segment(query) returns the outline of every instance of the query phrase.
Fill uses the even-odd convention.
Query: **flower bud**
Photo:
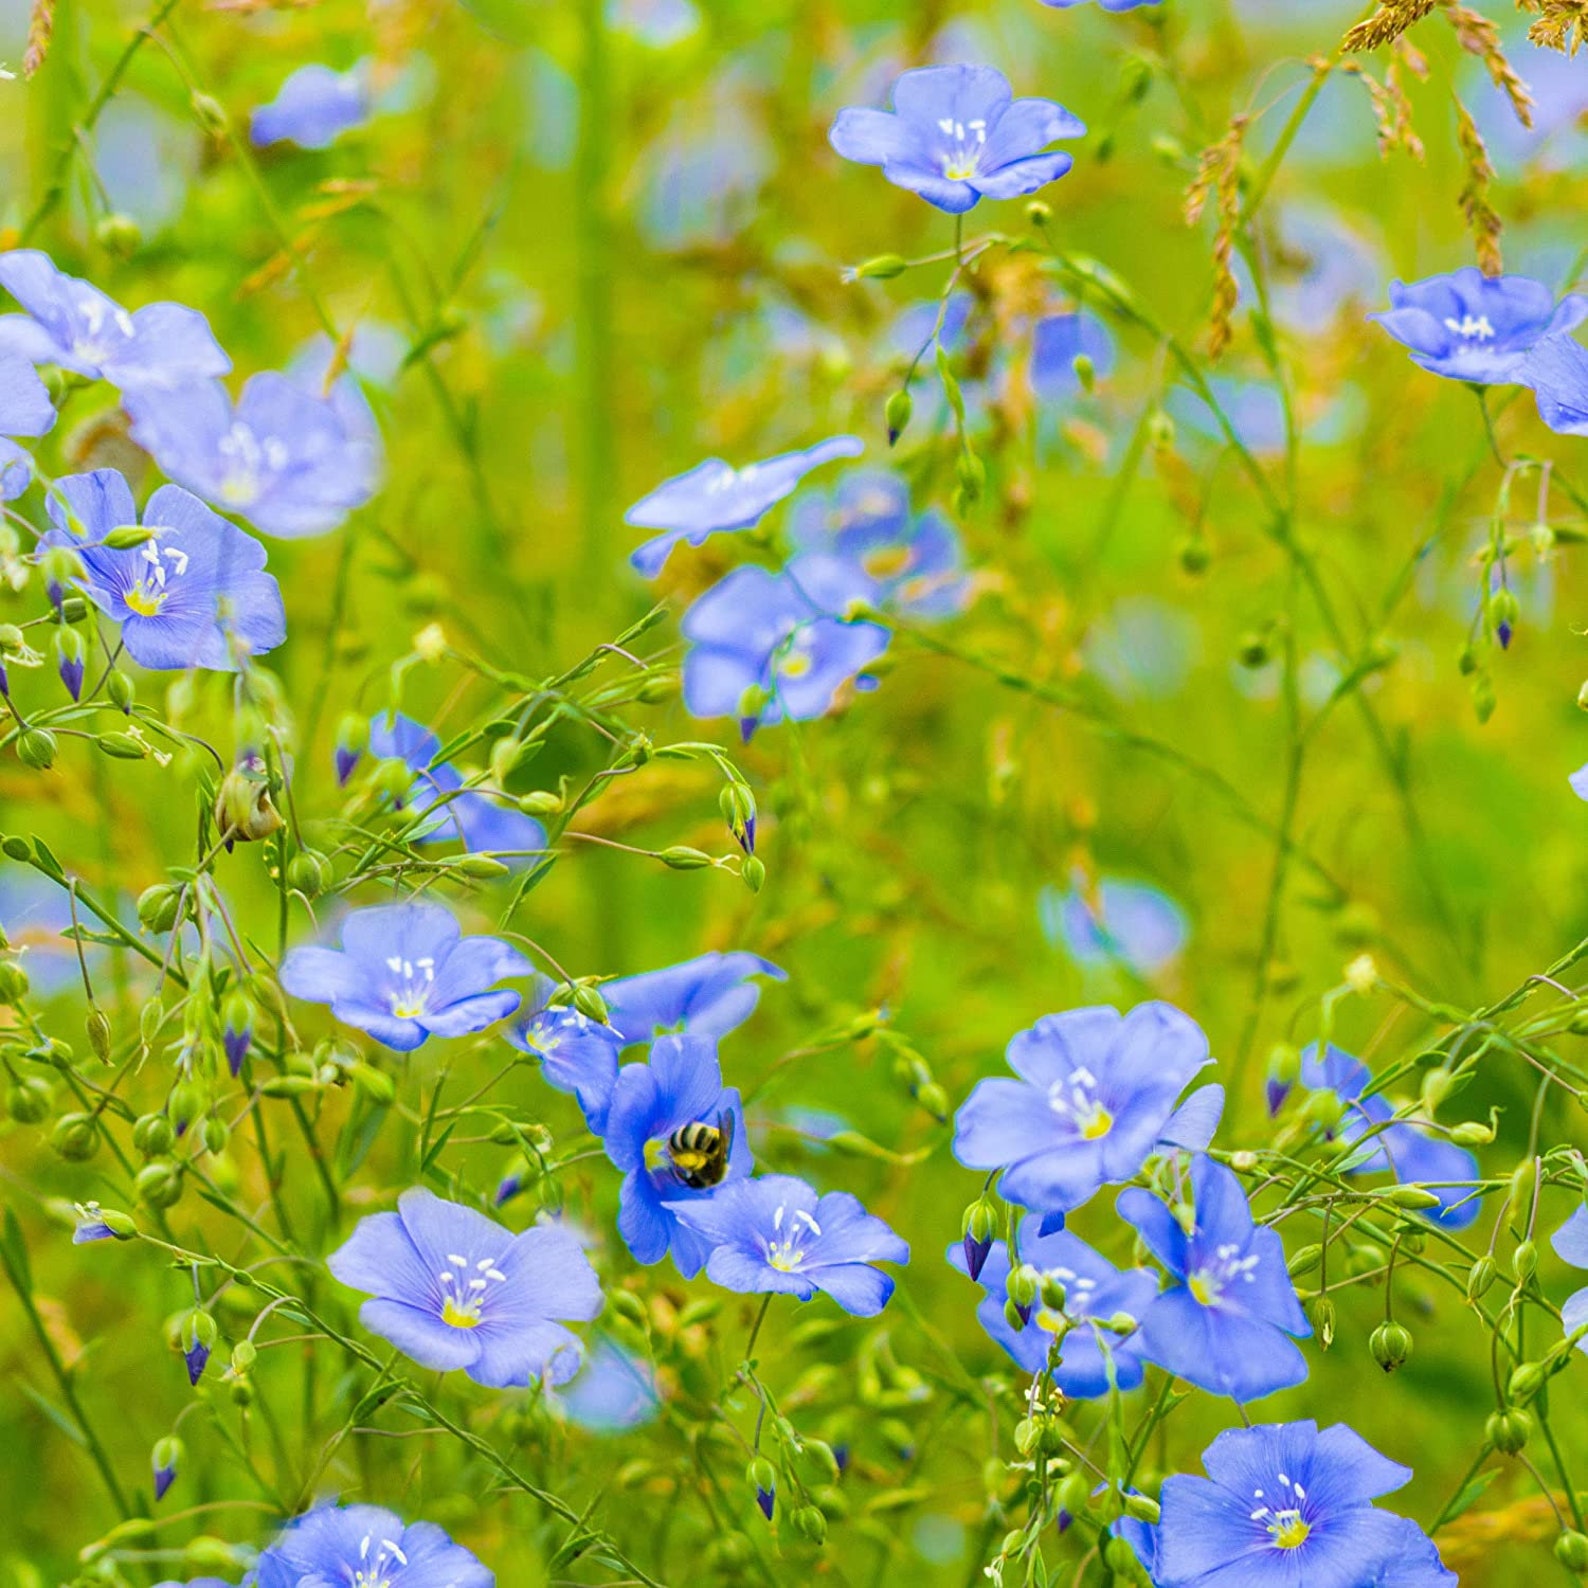
[[[909,424],[913,409],[913,401],[907,388],[902,388],[890,394],[885,407],[885,418],[889,447],[895,445]]]
[[[800,1508],[794,1512],[794,1522],[799,1531],[815,1544],[822,1544],[825,1540],[827,1532],[827,1521],[821,1510],[813,1505]]]
[[[54,641],[57,671],[62,683],[74,701],[80,699],[86,664],[86,647],[80,631],[69,627],[58,627]]]
[[[1491,626],[1502,648],[1508,648],[1516,624],[1519,619],[1519,604],[1516,597],[1509,587],[1503,586],[1491,595],[1488,606],[1488,613]]]
[[[172,1158],[155,1158],[145,1164],[134,1179],[134,1192],[141,1203],[154,1210],[168,1209],[180,1201],[183,1190],[182,1167]]]
[[[1588,1575],[1588,1535],[1575,1530],[1567,1530],[1558,1537],[1554,1546],[1554,1553],[1557,1560],[1564,1568],[1578,1575]]]
[[[1450,1132],[1450,1141],[1465,1148],[1491,1144],[1495,1138],[1495,1131],[1492,1126],[1473,1121],[1466,1121],[1453,1126]]]
[[[1004,1317],[1010,1328],[1016,1332],[1021,1332],[1025,1327],[1029,1317],[1029,1310],[1024,1310],[1011,1299],[1006,1299],[1004,1306]]]
[[[1331,1296],[1323,1294],[1313,1298],[1307,1310],[1322,1348],[1327,1351],[1332,1345],[1335,1333],[1336,1315],[1334,1302]]]
[[[334,876],[329,860],[317,850],[303,849],[288,862],[287,877],[289,888],[311,900],[317,898],[331,886]]]
[[[239,1376],[247,1374],[254,1366],[258,1357],[258,1348],[251,1339],[245,1338],[237,1342],[232,1349],[230,1363],[232,1372]]]
[[[184,1453],[184,1448],[180,1440],[170,1435],[157,1441],[153,1447],[151,1458],[155,1502],[162,1500],[174,1482]]]
[[[112,1030],[109,1018],[100,1007],[93,1006],[85,1020],[86,1033],[91,1048],[100,1062],[108,1064],[111,1060],[112,1042]]]
[[[1160,1508],[1158,1503],[1147,1496],[1139,1494],[1130,1494],[1125,1497],[1125,1514],[1151,1525],[1157,1525],[1160,1518]]]
[[[125,714],[130,714],[135,698],[134,684],[128,674],[118,668],[113,668],[107,673],[105,687],[108,698]]]
[[[218,1338],[218,1327],[212,1314],[201,1308],[195,1308],[185,1316],[180,1333],[180,1343],[191,1385],[196,1386],[206,1367]]]
[[[25,998],[29,990],[30,984],[29,979],[21,964],[14,960],[0,961],[0,1006],[17,1004]]]
[[[51,1136],[51,1145],[58,1155],[69,1162],[83,1162],[94,1156],[99,1146],[99,1132],[91,1115],[78,1112],[64,1115],[57,1121]]]
[[[1512,1271],[1518,1282],[1525,1284],[1536,1272],[1538,1264],[1537,1248],[1532,1240],[1523,1240],[1516,1248],[1512,1257]]]
[[[763,1457],[756,1456],[750,1461],[746,1470],[747,1481],[754,1487],[757,1504],[768,1522],[772,1519],[775,1501],[776,1475],[772,1464]]]
[[[123,260],[132,256],[138,249],[142,240],[141,228],[135,218],[123,212],[113,212],[102,217],[95,227],[96,240],[110,253]]]
[[[741,864],[741,878],[753,894],[761,892],[766,876],[766,868],[764,863],[758,856],[750,855]]]
[[[1532,1420],[1527,1413],[1518,1409],[1497,1411],[1488,1418],[1485,1429],[1486,1437],[1493,1446],[1504,1454],[1515,1455],[1525,1447],[1532,1433]]]
[[[980,1197],[967,1208],[962,1221],[962,1245],[969,1277],[973,1281],[978,1279],[993,1244],[993,1237],[996,1226],[996,1210],[986,1197]]]
[[[1403,1325],[1387,1319],[1375,1329],[1370,1338],[1370,1351],[1377,1364],[1387,1373],[1393,1372],[1404,1364],[1412,1352],[1413,1341],[1409,1332]]]
[[[719,794],[719,807],[730,832],[747,855],[753,855],[755,850],[757,810],[754,795],[748,785],[738,782],[729,782]]]
[[[705,868],[714,864],[713,857],[697,849],[687,846],[675,845],[658,852],[656,857],[665,865],[674,870],[688,870]]]
[[[866,261],[855,269],[856,278],[885,280],[896,278],[908,268],[908,263],[903,256],[893,253],[880,255]]]
[[[51,1100],[51,1090],[48,1082],[40,1077],[27,1077],[10,1087],[6,1094],[6,1111],[10,1118],[21,1124],[38,1124],[48,1117]]]
[[[44,728],[28,728],[21,733],[16,742],[17,755],[24,765],[35,770],[47,770],[53,765],[57,754],[57,742],[54,735]]]
[[[1546,1366],[1539,1362],[1527,1362],[1519,1365],[1514,1369],[1508,1381],[1507,1394],[1510,1401],[1517,1405],[1524,1405],[1533,1399],[1546,1383],[1549,1375]]]
[[[342,717],[338,725],[335,742],[334,763],[338,786],[345,785],[367,745],[368,735],[368,722],[363,716],[348,713]]]
[[[167,932],[175,925],[182,897],[182,890],[176,886],[161,883],[153,885],[143,891],[137,900],[137,911],[140,922],[146,930],[153,932]]]
[[[1466,1292],[1468,1302],[1476,1302],[1493,1284],[1497,1276],[1497,1266],[1493,1257],[1485,1253],[1475,1261],[1469,1271]]]
[[[203,130],[215,136],[223,135],[227,129],[227,114],[220,102],[207,93],[195,91],[190,95],[190,107],[195,119]]]
[[[573,1007],[588,1018],[604,1025],[610,1023],[610,1014],[607,1004],[595,985],[582,981],[576,987],[572,998]]]
[[[133,1139],[134,1149],[145,1159],[164,1156],[170,1153],[175,1141],[175,1133],[170,1121],[165,1114],[151,1114],[142,1115],[134,1124]]]

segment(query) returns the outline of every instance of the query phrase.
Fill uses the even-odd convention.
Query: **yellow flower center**
[[[1276,1547],[1287,1550],[1299,1548],[1309,1537],[1311,1529],[1309,1524],[1297,1510],[1287,1510],[1276,1515],[1267,1526]]]
[[[166,597],[166,592],[161,590],[151,590],[140,583],[129,588],[124,597],[125,604],[134,613],[145,616],[153,616],[159,613]]]
[[[449,1295],[443,1302],[442,1319],[448,1325],[459,1328],[470,1329],[477,1328],[481,1321],[478,1311],[469,1310],[470,1304],[466,1303],[462,1306]]]
[[[1095,1105],[1093,1112],[1082,1126],[1082,1137],[1087,1140],[1097,1140],[1107,1135],[1113,1123],[1113,1116],[1099,1105]]]
[[[879,548],[867,554],[863,560],[863,566],[868,575],[879,580],[891,578],[903,572],[910,565],[911,555],[908,547],[894,546]]]
[[[1188,1287],[1194,1299],[1202,1306],[1211,1306],[1219,1294],[1218,1287],[1205,1274],[1197,1273],[1190,1277]]]

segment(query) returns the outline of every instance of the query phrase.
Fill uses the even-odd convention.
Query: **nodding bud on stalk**
[[[756,1456],[750,1461],[746,1470],[747,1481],[754,1487],[756,1502],[764,1517],[770,1522],[774,1512],[776,1485],[776,1473],[771,1463],[763,1457]]]
[[[1555,1559],[1566,1569],[1578,1575],[1588,1575],[1588,1535],[1576,1530],[1567,1530],[1557,1538],[1554,1548]]]
[[[1484,1254],[1473,1263],[1468,1276],[1466,1292],[1468,1301],[1475,1302],[1491,1287],[1497,1276],[1497,1265],[1492,1255]]]
[[[57,754],[57,742],[53,734],[44,729],[34,727],[24,730],[16,741],[17,755],[23,764],[35,770],[47,770],[53,765]]]
[[[56,632],[54,643],[57,661],[57,671],[62,683],[74,701],[80,699],[86,664],[86,648],[81,633],[74,628],[60,627]]]
[[[235,992],[226,999],[222,1043],[231,1075],[235,1078],[239,1074],[251,1042],[254,1012],[247,998]]]
[[[212,1314],[201,1308],[195,1308],[186,1315],[181,1328],[180,1343],[191,1385],[196,1386],[206,1367],[218,1338],[218,1327]]]
[[[885,420],[889,446],[895,445],[909,424],[913,409],[913,401],[908,389],[901,389],[889,395],[885,408]]]
[[[110,1020],[103,1010],[94,1005],[90,1010],[85,1022],[86,1032],[91,1048],[102,1063],[108,1064],[111,1060],[112,1040],[112,1030]]]
[[[969,1277],[974,1281],[978,1279],[992,1248],[997,1219],[994,1205],[984,1196],[979,1198],[967,1208],[962,1223],[962,1241]]]
[[[610,1024],[610,1013],[606,1002],[595,985],[588,982],[581,982],[575,987],[572,999],[573,1008],[588,1018],[604,1025]]]
[[[1516,596],[1508,587],[1503,586],[1492,594],[1489,603],[1489,619],[1494,632],[1502,648],[1508,648],[1519,616],[1519,606]]]
[[[147,930],[155,932],[167,932],[175,925],[182,898],[182,889],[169,884],[155,884],[144,890],[137,900],[137,911],[140,922]]]
[[[179,1467],[185,1452],[180,1440],[171,1435],[157,1441],[152,1449],[151,1460],[155,1501],[160,1502],[169,1490],[177,1477]]]
[[[368,722],[364,717],[356,714],[347,714],[342,717],[338,725],[335,742],[334,763],[338,786],[345,785],[368,743]]]
[[[1507,1395],[1515,1405],[1524,1405],[1532,1400],[1544,1386],[1549,1376],[1549,1369],[1542,1362],[1525,1362],[1514,1369],[1507,1383]]]
[[[1519,1284],[1525,1284],[1536,1272],[1538,1264],[1537,1248],[1532,1240],[1523,1240],[1516,1248],[1512,1258],[1512,1271]]]
[[[1301,1054],[1294,1044],[1283,1042],[1274,1044],[1269,1053],[1265,1082],[1265,1098],[1270,1116],[1276,1115],[1286,1100],[1291,1089],[1299,1079],[1301,1071]]]
[[[289,863],[287,869],[288,887],[310,899],[318,898],[332,883],[334,876],[329,860],[320,852],[310,849],[302,849]]]
[[[757,810],[754,795],[748,785],[736,781],[726,784],[719,796],[719,807],[730,832],[748,856],[755,853]]]
[[[1006,1293],[1009,1301],[1019,1312],[1022,1325],[1028,1322],[1040,1294],[1041,1274],[1029,1263],[1022,1263],[1010,1273],[1006,1286]]]
[[[125,714],[130,714],[135,698],[134,684],[128,674],[118,668],[111,668],[106,676],[106,693],[112,702]]]
[[[1515,1408],[1503,1411],[1497,1411],[1488,1418],[1485,1429],[1487,1439],[1497,1449],[1506,1455],[1515,1455],[1525,1447],[1531,1436],[1533,1426],[1531,1417],[1524,1411]]]
[[[1411,1354],[1413,1344],[1411,1335],[1405,1327],[1391,1320],[1387,1320],[1375,1329],[1370,1338],[1370,1351],[1374,1359],[1386,1373],[1392,1372],[1404,1364]]]

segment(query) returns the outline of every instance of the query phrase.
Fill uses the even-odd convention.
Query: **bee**
[[[732,1114],[719,1115],[715,1125],[704,1122],[690,1122],[672,1133],[667,1143],[670,1162],[676,1176],[688,1188],[705,1190],[720,1184],[726,1176],[734,1134],[734,1120]]]

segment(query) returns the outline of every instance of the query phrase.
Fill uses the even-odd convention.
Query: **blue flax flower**
[[[52,428],[56,416],[45,387],[28,361],[0,347],[0,501],[14,500],[26,489],[32,478],[32,466],[30,456],[9,438],[42,436]]]
[[[943,211],[959,214],[974,207],[982,197],[1005,199],[1027,195],[1063,176],[1074,163],[1069,153],[1044,150],[1055,140],[1084,136],[1085,125],[1064,107],[1041,98],[1014,99],[1007,78],[992,67],[960,65],[922,68],[904,73],[893,86],[893,112],[851,107],[840,112],[829,133],[831,145],[845,159],[881,167],[889,182],[918,194]]]
[[[793,509],[790,528],[795,541],[806,551],[834,556],[856,568],[854,597],[871,605],[923,617],[945,617],[963,609],[971,594],[956,530],[941,514],[931,510],[918,515],[912,513],[908,483],[899,475],[883,470],[856,470],[846,474],[831,493],[805,497]]]
[[[348,1585],[352,1588],[494,1588],[496,1578],[470,1551],[453,1543],[440,1527],[424,1522],[405,1525],[394,1512],[372,1505],[321,1504],[289,1524],[261,1554],[247,1581],[250,1588],[314,1588],[318,1585]]]
[[[1089,888],[1084,877],[1077,874],[1073,888],[1065,894],[1052,887],[1044,888],[1038,898],[1038,916],[1048,941],[1062,944],[1075,963],[1089,968],[1122,964],[1142,976],[1151,976],[1173,962],[1185,944],[1189,930],[1185,914],[1171,898],[1151,885],[1108,878]]]
[[[738,1090],[724,1087],[713,1040],[694,1033],[659,1037],[652,1046],[648,1063],[627,1064],[619,1071],[607,1115],[603,1141],[610,1160],[626,1175],[621,1185],[618,1229],[638,1262],[656,1263],[671,1251],[677,1268],[687,1279],[700,1270],[710,1248],[692,1225],[680,1219],[685,1207],[720,1196],[724,1186],[749,1176],[752,1159]],[[671,1142],[677,1132],[695,1123],[732,1134],[722,1181],[716,1186],[691,1186],[674,1163]]]
[[[1284,1249],[1276,1231],[1256,1226],[1238,1179],[1231,1170],[1200,1154],[1193,1160],[1190,1178],[1193,1202],[1188,1229],[1165,1203],[1141,1188],[1128,1188],[1119,1195],[1118,1212],[1135,1227],[1171,1277],[1172,1285],[1153,1300],[1142,1320],[1142,1344],[1148,1359],[1199,1387],[1245,1402],[1304,1381],[1307,1363],[1291,1338],[1312,1334],[1288,1274]]]
[[[977,1317],[986,1331],[1026,1371],[1035,1374],[1047,1365],[1052,1344],[1063,1335],[1054,1382],[1067,1397],[1094,1398],[1108,1393],[1110,1363],[1117,1386],[1126,1391],[1142,1383],[1145,1367],[1139,1331],[1121,1337],[1100,1324],[1121,1312],[1139,1320],[1157,1293],[1157,1277],[1143,1269],[1119,1270],[1068,1230],[1041,1234],[1041,1219],[1030,1214],[1020,1223],[1019,1250],[1021,1261],[1064,1288],[1065,1300],[1061,1312],[1049,1307],[1039,1298],[1022,1330],[1012,1329],[1005,1312],[1010,1261],[1006,1243],[994,1241],[977,1280],[988,1292],[977,1307]],[[961,1242],[948,1248],[948,1261],[962,1272],[969,1271]]]
[[[854,1316],[871,1317],[881,1312],[894,1290],[894,1280],[871,1265],[878,1262],[908,1263],[910,1247],[883,1220],[867,1213],[856,1197],[840,1191],[820,1195],[805,1181],[787,1175],[771,1175],[735,1183],[710,1199],[679,1205],[677,1213],[707,1245],[706,1273],[713,1282],[738,1293],[789,1293],[808,1301],[820,1290]]]
[[[1367,1137],[1362,1148],[1349,1156],[1341,1167],[1352,1173],[1390,1172],[1400,1183],[1422,1185],[1440,1199],[1440,1209],[1428,1211],[1443,1228],[1457,1230],[1470,1226],[1479,1216],[1482,1201],[1472,1190],[1481,1173],[1475,1155],[1417,1125],[1404,1121],[1393,1123],[1396,1111],[1384,1095],[1361,1096],[1372,1076],[1366,1065],[1331,1044],[1320,1059],[1314,1045],[1304,1051],[1301,1080],[1308,1089],[1333,1091],[1345,1105],[1345,1114],[1337,1134],[1348,1143]]]
[[[464,937],[452,912],[439,904],[409,902],[356,910],[343,921],[340,950],[309,945],[291,950],[282,963],[279,980],[287,992],[306,1001],[328,1003],[338,1019],[365,1031],[395,1051],[413,1051],[430,1036],[455,1037],[475,1033],[512,1014],[521,1003],[518,992],[492,989],[501,978],[532,975],[532,964],[509,944],[488,936]]]
[[[1369,316],[1409,349],[1414,362],[1433,373],[1474,384],[1518,383],[1527,355],[1542,338],[1569,331],[1588,317],[1588,297],[1571,293],[1557,304],[1548,286],[1522,276],[1489,277],[1473,266],[1411,284],[1395,281],[1390,286],[1391,310]]]
[[[1588,1269],[1588,1208],[1579,1207],[1551,1237],[1551,1246],[1562,1260],[1580,1269]],[[1561,1313],[1564,1333],[1569,1336],[1588,1323],[1588,1287],[1573,1293],[1562,1306]],[[1588,1338],[1578,1343],[1578,1349],[1588,1353]]]
[[[280,373],[268,372],[250,378],[235,406],[219,382],[191,382],[167,389],[138,390],[127,397],[133,439],[153,456],[166,475],[222,509],[238,513],[266,534],[290,539],[328,533],[374,494],[382,466],[381,442],[361,399],[355,401],[340,381],[327,396],[305,388]]]
[[[361,65],[341,73],[319,63],[302,66],[285,78],[274,100],[253,110],[250,126],[251,141],[257,148],[288,140],[306,149],[326,149],[345,132],[364,124],[371,109],[366,69]]]
[[[555,1398],[570,1421],[594,1433],[614,1433],[648,1423],[657,1416],[661,1403],[650,1366],[604,1337],[595,1344],[581,1373]]]
[[[139,525],[139,515],[130,489],[119,471],[105,469],[59,479],[47,506],[53,526],[43,544],[72,547],[83,567],[79,588],[106,616],[119,624],[126,651],[138,664],[153,670],[237,670],[240,656],[265,654],[286,638],[285,610],[277,580],[265,571],[266,551],[258,541],[177,486],[158,489],[144,508],[142,525],[151,535],[142,545],[116,550],[101,543],[113,529]]]
[[[600,1024],[573,1007],[548,1007],[548,1001],[556,986],[549,978],[539,977],[529,1013],[510,1027],[506,1035],[509,1044],[539,1060],[542,1078],[554,1089],[575,1096],[592,1133],[603,1135],[618,1070],[618,1056],[625,1042],[613,1026]]]
[[[369,724],[369,752],[377,758],[403,760],[416,775],[405,801],[417,815],[435,809],[435,819],[423,825],[419,836],[425,842],[460,841],[468,852],[497,855],[509,866],[524,866],[546,849],[546,833],[542,824],[505,799],[476,789],[464,791],[465,779],[453,766],[439,759],[440,737],[402,713],[378,716]]]
[[[36,364],[53,364],[90,379],[103,379],[125,392],[165,387],[183,381],[225,375],[232,363],[217,343],[203,313],[171,302],[157,302],[129,313],[97,288],[60,272],[46,254],[35,250],[14,250],[0,254],[0,283],[22,307],[24,314],[0,316],[0,352],[14,353]]]
[[[604,1306],[599,1282],[574,1233],[558,1225],[535,1226],[517,1236],[475,1210],[414,1187],[400,1196],[397,1210],[363,1218],[348,1241],[326,1261],[337,1280],[372,1297],[360,1307],[361,1322],[424,1367],[440,1371],[462,1369],[477,1383],[494,1388],[566,1382],[577,1370],[581,1357],[579,1341],[562,1320],[592,1320]]]
[[[1406,1484],[1412,1470],[1385,1458],[1343,1423],[1321,1430],[1311,1420],[1227,1430],[1203,1453],[1206,1476],[1172,1475],[1163,1483],[1153,1581],[1161,1588],[1301,1588],[1427,1588],[1454,1581],[1416,1525],[1373,1506],[1371,1501]]]
[[[632,566],[647,578],[659,574],[674,546],[683,540],[698,548],[713,533],[752,528],[773,505],[787,497],[807,474],[835,458],[857,456],[864,444],[853,436],[840,436],[737,469],[720,459],[709,459],[683,474],[671,478],[634,504],[624,517],[630,526],[663,531],[640,547],[631,557]]]
[[[1559,434],[1588,435],[1588,351],[1567,334],[1543,338],[1530,352],[1522,368],[1520,381],[1533,389],[1540,417],[1547,426]]]
[[[1006,1199],[1051,1215],[1081,1207],[1102,1185],[1130,1180],[1159,1145],[1206,1146],[1222,1100],[1222,1088],[1201,1088],[1177,1120],[1177,1101],[1190,1079],[1210,1061],[1206,1037],[1193,1020],[1165,1002],[1140,1004],[1124,1016],[1106,1005],[1046,1016],[1011,1040],[1005,1056],[1018,1077],[980,1080],[957,1114],[954,1153],[967,1168],[1004,1170],[999,1190]],[[1200,1128],[1183,1131],[1195,1119]]]
[[[761,989],[754,977],[765,976],[783,982],[787,973],[768,960],[746,951],[706,953],[680,964],[607,982],[600,988],[612,1026],[626,1045],[646,1042],[663,1033],[683,1030],[718,1040],[748,1020],[758,1004]]]
[[[850,621],[833,614],[830,597],[841,594],[840,609],[855,591],[854,570],[837,559],[808,556],[800,558],[780,575],[752,565],[737,568],[697,599],[681,619],[681,631],[690,644],[683,670],[684,702],[691,714],[699,718],[736,717],[746,739],[760,726],[785,720],[810,721],[827,713],[844,684],[865,685],[863,670],[887,649],[890,632],[869,621]]]

